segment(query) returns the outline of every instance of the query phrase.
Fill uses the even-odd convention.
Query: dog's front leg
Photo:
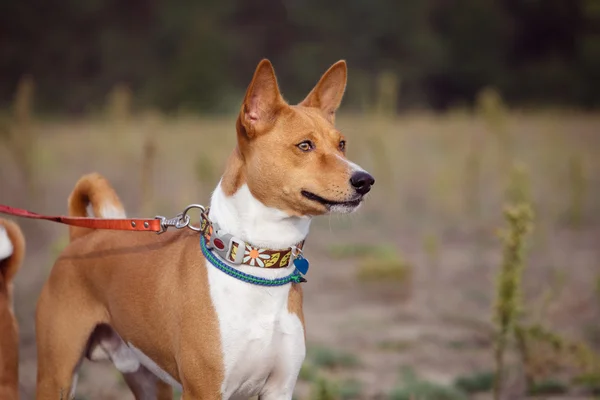
[[[293,365],[293,371],[285,376],[278,375],[277,373],[273,374],[269,379],[266,384],[262,394],[257,398],[260,400],[291,400],[293,396],[295,387],[301,364],[301,362],[297,367]]]
[[[293,391],[293,387],[291,390],[286,390],[282,392],[270,392],[263,395],[259,396],[258,400],[287,400],[292,399],[294,390]]]
[[[279,380],[273,381],[278,378],[275,376],[270,377],[268,382],[263,393],[259,396],[258,400],[291,400],[293,397],[295,387],[300,367],[298,367],[296,373],[290,374],[283,379],[285,380]]]
[[[271,374],[258,400],[283,400],[292,399],[295,387],[300,370],[306,354],[306,349],[303,331],[300,326],[295,333],[284,336],[281,349],[279,362],[277,367]]]

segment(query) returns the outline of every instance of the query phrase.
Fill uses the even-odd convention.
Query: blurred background
[[[348,138],[348,156],[374,174],[377,182],[367,203],[357,214],[316,218],[304,253],[313,265],[304,285],[308,354],[295,395],[297,399],[375,399],[410,400],[592,398],[600,392],[600,4],[597,0],[349,0],[343,2],[308,0],[211,0],[200,2],[185,0],[19,0],[0,4],[0,203],[48,214],[65,214],[67,198],[77,179],[84,173],[99,171],[112,182],[131,216],[175,215],[190,203],[207,204],[235,142],[235,120],[245,89],[259,60],[266,56],[273,62],[284,97],[292,104],[301,101],[332,62],[346,58],[349,68],[348,88],[336,124]],[[16,281],[15,308],[20,327],[21,398],[34,397],[36,359],[34,317],[36,299],[57,255],[68,241],[66,227],[46,222],[18,220],[27,238],[28,254]],[[122,379],[110,365],[84,363],[76,399],[131,399]]]

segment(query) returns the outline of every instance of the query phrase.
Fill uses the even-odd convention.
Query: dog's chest
[[[211,297],[219,320],[224,368],[224,381],[222,385],[223,398],[245,398],[262,393],[272,386],[282,386],[291,380],[295,381],[295,377],[304,359],[305,349],[303,325],[297,315],[288,311],[288,298],[290,285],[271,287],[251,285],[228,276],[207,263]]]

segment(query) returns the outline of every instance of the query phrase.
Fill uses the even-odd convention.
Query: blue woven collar
[[[203,254],[208,261],[215,267],[228,275],[245,282],[262,286],[280,286],[292,283],[300,283],[306,281],[297,269],[289,275],[281,278],[273,279],[267,279],[244,273],[236,269],[229,266],[219,259],[206,245],[206,240],[203,235],[200,235],[200,246]]]

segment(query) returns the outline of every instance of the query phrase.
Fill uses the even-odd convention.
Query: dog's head
[[[237,122],[238,146],[239,154],[244,166],[243,171],[244,177],[252,194],[265,205],[279,209],[296,216],[319,215],[334,212],[348,213],[357,209],[374,183],[374,178],[362,168],[346,159],[346,138],[334,125],[336,112],[342,100],[346,84],[347,70],[345,61],[338,61],[325,73],[315,87],[299,105],[287,105],[280,92],[273,67],[267,59],[259,63],[245,96]]]

